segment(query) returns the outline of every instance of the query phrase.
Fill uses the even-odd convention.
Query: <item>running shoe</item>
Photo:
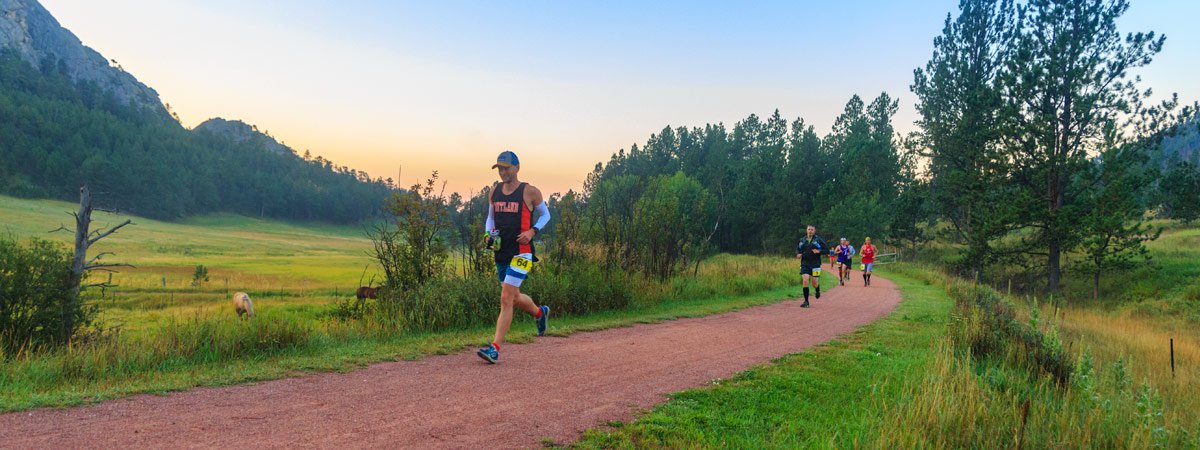
[[[807,298],[801,306],[802,308],[806,308],[810,307],[810,304]]]
[[[499,355],[498,349],[491,345],[485,347],[478,350],[477,355],[481,358],[487,361],[492,364],[498,363]]]
[[[537,332],[538,336],[543,336],[547,330],[548,324],[548,318],[550,311],[550,307],[546,305],[539,306],[542,313],[540,317],[536,319]]]

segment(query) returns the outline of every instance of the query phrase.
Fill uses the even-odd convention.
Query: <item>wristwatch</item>
[[[540,233],[540,229],[538,227],[534,226],[530,228],[535,232],[535,235]]]

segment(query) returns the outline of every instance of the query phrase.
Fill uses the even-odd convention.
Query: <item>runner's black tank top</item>
[[[519,244],[516,239],[519,234],[530,229],[532,224],[532,212],[524,201],[524,194],[527,183],[522,183],[511,193],[505,196],[502,184],[496,184],[491,194],[494,224],[501,237],[501,247],[495,254],[495,262],[505,264],[510,262],[514,256],[524,253],[535,254],[533,243]],[[531,259],[536,261],[536,257]]]

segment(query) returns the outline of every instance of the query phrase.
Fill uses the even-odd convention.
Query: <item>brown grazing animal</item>
[[[246,319],[252,318],[254,315],[253,303],[247,293],[241,292],[236,292],[233,296],[235,310],[239,318],[243,318],[244,313]]]
[[[367,298],[372,299],[377,299],[378,292],[380,288],[374,288],[366,286],[362,286],[357,289],[356,296],[357,300],[362,300]]]

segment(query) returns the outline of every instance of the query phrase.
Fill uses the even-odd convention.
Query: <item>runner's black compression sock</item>
[[[818,285],[815,289],[815,295],[819,300],[821,293],[821,291],[819,286]]]
[[[803,294],[805,301],[808,301],[809,297],[810,291],[809,287],[804,287],[803,290]]]

